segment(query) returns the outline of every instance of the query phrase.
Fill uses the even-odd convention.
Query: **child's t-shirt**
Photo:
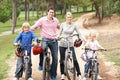
[[[92,41],[94,42],[88,41],[87,42],[85,45],[86,47],[91,49],[95,50],[99,47],[101,47],[101,46],[97,40]],[[88,59],[92,58],[93,52],[94,51],[88,51],[87,54]],[[97,53],[94,54],[97,55]]]

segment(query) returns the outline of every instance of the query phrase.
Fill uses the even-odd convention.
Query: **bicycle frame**
[[[20,73],[19,77],[22,77],[23,71],[25,72],[25,80],[28,80],[28,70],[30,58],[27,54],[28,54],[27,49],[28,46],[25,46],[19,45],[17,46],[25,47],[24,51],[23,55],[24,54],[23,58],[24,60],[24,64],[20,64],[19,68],[18,73]]]
[[[68,43],[66,44],[68,44],[65,54],[66,52],[65,57],[65,72],[67,76],[68,80],[73,80],[77,79],[76,78],[75,70],[74,63],[73,59],[72,52],[70,49],[69,44],[69,40],[67,38]],[[70,75],[71,76],[70,74],[71,72],[73,74],[72,79],[71,79]],[[70,61],[70,65],[69,63]],[[69,73],[69,72],[70,72],[70,73]]]
[[[89,73],[89,77],[91,77],[91,80],[97,80],[98,70],[98,61],[96,57],[94,56],[95,52],[93,52],[93,56],[90,60],[90,64]]]
[[[88,75],[89,73],[89,78],[91,78],[91,80],[97,80],[98,72],[98,64],[99,64],[97,59],[97,55],[94,54],[98,51],[107,51],[102,49],[94,50],[87,48],[85,48],[86,53],[88,51],[92,51],[93,52],[92,56],[93,57],[89,59],[90,63],[89,67],[89,71]]]
[[[48,50],[48,41],[46,40],[39,40],[39,42],[42,41],[46,42],[46,47],[44,51],[44,55],[43,66],[43,72],[42,77],[43,75],[43,80],[50,80],[50,52]]]
[[[69,37],[78,36],[78,34],[76,34],[66,37],[61,37],[57,40],[64,38],[62,39],[65,39],[67,43],[67,48],[65,54],[65,64],[64,62],[65,68],[64,69],[66,70],[64,70],[66,75],[68,79],[69,80],[76,80],[76,73],[74,65],[73,55],[71,50],[70,49],[70,44],[69,46],[70,40],[69,42]]]

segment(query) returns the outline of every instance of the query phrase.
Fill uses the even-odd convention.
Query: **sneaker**
[[[65,79],[65,75],[63,73],[61,76],[61,80],[64,80]]]
[[[18,80],[18,78],[14,77],[13,80]]]
[[[29,79],[28,77],[28,80],[32,80],[34,79],[30,77]]]
[[[52,80],[57,80],[57,78],[56,77],[52,77]]]
[[[43,70],[43,68],[44,67],[40,66],[38,68],[39,71]]]
[[[81,75],[78,76],[79,80],[83,80],[82,79]]]
[[[87,78],[85,77],[81,80],[87,80]]]
[[[98,80],[102,80],[102,78],[99,74],[97,77]]]

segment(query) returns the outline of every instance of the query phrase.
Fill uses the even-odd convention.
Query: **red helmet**
[[[82,40],[80,39],[76,40],[75,39],[74,46],[77,47],[81,46],[82,42]]]
[[[18,47],[15,51],[16,56],[21,57],[25,56],[24,55],[24,48]]]
[[[32,52],[33,50],[33,54],[36,55],[41,54],[43,50],[42,46],[34,46]]]

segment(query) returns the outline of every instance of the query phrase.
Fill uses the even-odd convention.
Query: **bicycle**
[[[43,80],[50,80],[50,60],[51,62],[50,56],[51,52],[48,51],[48,41],[46,40],[39,40],[38,43],[40,43],[42,41],[46,42],[46,47],[44,51],[44,55],[43,64],[43,70],[42,77],[43,75]],[[52,40],[55,41],[57,40]]]
[[[64,66],[64,71],[68,79],[69,80],[76,80],[76,72],[73,59],[72,50],[71,52],[69,44],[70,42],[69,37],[78,36],[79,39],[79,34],[75,34],[65,37],[59,37],[58,40],[62,39],[66,39],[65,40],[67,43],[67,48],[65,54],[65,59],[64,63],[65,67]]]
[[[29,76],[28,75],[28,69],[30,60],[30,56],[29,58],[27,50],[28,46],[23,46],[25,45],[18,44],[17,46],[21,51],[21,53],[20,54],[24,56],[22,56],[24,60],[24,63],[23,64],[21,63],[18,68],[19,69],[18,72],[15,73],[19,74],[19,77],[22,77],[24,71],[25,75],[25,80],[28,80]],[[30,46],[31,46],[31,45],[30,44]]]
[[[91,78],[91,80],[97,80],[98,72],[99,69],[98,68],[99,62],[98,64],[97,55],[95,53],[98,51],[107,51],[104,49],[98,49],[96,50],[88,48],[81,48],[85,50],[85,51],[84,55],[85,53],[84,58],[85,56],[87,60],[87,54],[85,54],[89,51],[92,51],[93,55],[92,53],[92,58],[89,59],[90,63],[89,68],[88,72],[89,70],[88,75],[89,76],[85,76]]]

